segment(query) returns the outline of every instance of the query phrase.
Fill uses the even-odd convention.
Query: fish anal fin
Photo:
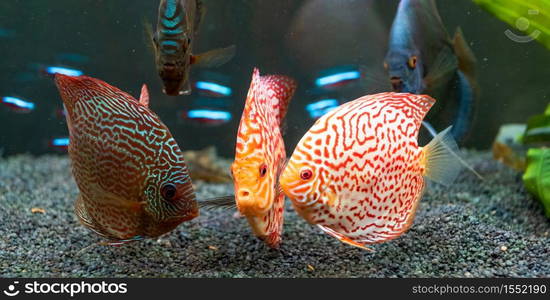
[[[226,63],[231,60],[234,56],[236,52],[236,45],[231,45],[231,46],[224,48],[215,49],[196,55],[191,56],[191,64],[203,67],[211,68],[218,67]]]
[[[104,237],[108,237],[109,235],[89,214],[86,206],[84,197],[81,193],[77,198],[75,202],[74,209],[76,215],[81,224],[99,235]]]
[[[346,236],[335,231],[330,228],[327,227],[322,225],[317,225],[322,231],[335,238],[346,244],[371,252],[374,252],[374,249],[368,247],[347,237]]]
[[[400,234],[404,233],[409,230],[412,225],[413,225],[417,209],[421,199],[422,199],[423,195],[425,191],[426,187],[425,182],[423,187],[421,191],[418,195],[413,204],[410,211],[409,215],[408,215],[404,225],[400,231]],[[397,237],[398,235],[394,236]]]
[[[147,86],[146,84],[143,84],[141,90],[139,101],[140,104],[146,107],[149,107],[149,100],[150,98]]]
[[[89,228],[95,227],[93,220],[89,215],[86,208],[84,202],[83,197],[80,193],[77,198],[74,205],[75,213],[77,216],[80,222],[87,227],[91,227]]]

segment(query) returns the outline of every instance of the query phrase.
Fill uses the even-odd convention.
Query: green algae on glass
[[[532,148],[527,151],[527,168],[523,176],[524,184],[527,190],[538,198],[542,203],[545,209],[545,213],[548,218],[550,218],[550,148],[543,147],[541,148]]]
[[[536,39],[550,50],[550,0],[473,0],[473,2],[503,21],[511,25],[515,28],[522,31],[527,34],[526,38]]]

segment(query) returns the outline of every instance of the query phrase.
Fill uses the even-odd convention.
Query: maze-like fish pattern
[[[234,177],[236,200],[240,212],[246,216],[255,234],[262,239],[271,247],[279,246],[283,223],[284,195],[278,186],[278,178],[282,171],[286,157],[285,149],[280,127],[286,113],[288,104],[296,88],[295,81],[287,77],[278,75],[260,76],[258,69],[254,69],[252,81],[247,97],[237,136],[235,161],[232,166],[232,172]],[[265,176],[261,173],[265,166]]]
[[[337,236],[342,236],[357,243],[364,244],[381,242],[395,238],[408,229],[413,220],[415,211],[424,187],[423,151],[417,144],[418,131],[423,119],[435,100],[428,96],[396,93],[383,93],[363,97],[347,103],[330,112],[318,120],[299,142],[281,178],[283,188],[292,201],[298,213],[311,223],[320,225],[325,231]]]
[[[184,220],[194,217],[198,214],[195,197],[190,178],[179,147],[167,128],[154,113],[128,94],[99,80],[87,77],[73,77],[57,75],[56,82],[68,113],[67,117],[70,135],[69,153],[72,163],[72,171],[81,194],[75,205],[76,211],[83,224],[105,237],[119,240],[132,238],[136,236],[155,237],[172,229]],[[161,197],[161,187],[168,183],[175,185],[177,192],[174,201],[167,201]]]

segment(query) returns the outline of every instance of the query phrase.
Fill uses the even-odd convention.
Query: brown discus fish
[[[74,77],[56,74],[55,81],[67,111],[66,115],[70,136],[69,153],[72,163],[72,172],[81,194],[75,202],[75,211],[82,224],[104,237],[110,239],[114,244],[149,237],[156,237],[168,232],[183,222],[198,217],[199,210],[187,168],[179,147],[169,131],[156,114],[147,107],[149,99],[145,85],[139,101],[128,94],[100,80],[84,76]]]

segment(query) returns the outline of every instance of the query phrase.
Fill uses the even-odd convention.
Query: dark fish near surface
[[[235,46],[230,46],[226,48],[212,50],[198,55],[192,55],[192,49],[193,41],[197,34],[199,26],[204,15],[204,8],[200,0],[161,0],[159,7],[157,27],[155,33],[153,34],[150,26],[146,26],[147,31],[154,49],[157,71],[163,82],[164,87],[163,92],[168,95],[174,96],[181,95],[187,95],[191,93],[191,86],[189,78],[189,74],[191,65],[197,65],[207,67],[216,67],[222,65],[230,60],[235,55]]]
[[[390,32],[389,50],[386,56],[384,66],[388,71],[393,91],[417,94],[427,94],[440,99],[445,99],[452,95],[456,100],[457,109],[449,109],[449,100],[441,104],[445,105],[436,110],[435,115],[444,114],[456,110],[452,132],[454,137],[459,140],[464,139],[470,129],[475,110],[477,87],[475,76],[475,58],[464,39],[462,31],[458,28],[452,41],[447,32],[439,15],[435,2],[431,0],[401,0]]]
[[[178,146],[168,129],[156,115],[147,106],[149,101],[146,86],[142,90],[142,95],[138,101],[128,94],[100,80],[84,76],[72,77],[57,73],[55,80],[67,112],[67,122],[70,134],[69,153],[72,163],[72,171],[81,194],[74,205],[76,213],[82,223],[95,232],[117,243],[135,240],[145,237],[156,237],[173,229],[182,222],[193,219],[199,214],[198,205],[185,162]]]

